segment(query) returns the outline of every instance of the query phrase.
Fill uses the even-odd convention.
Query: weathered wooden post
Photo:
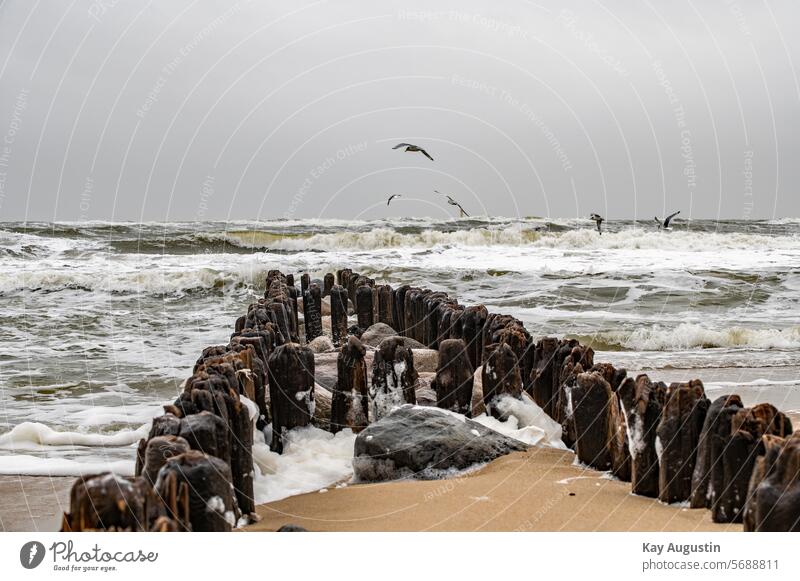
[[[192,532],[213,532],[230,531],[237,523],[241,515],[234,496],[230,466],[218,458],[204,454],[196,449],[191,451],[169,459],[161,471],[156,491],[167,505],[170,518],[180,522],[185,508],[175,511],[175,507],[181,507],[188,505],[189,517]]]
[[[325,273],[323,280],[323,287],[322,296],[325,297],[329,296],[332,289],[335,283],[334,280],[334,275],[331,273]]]
[[[486,346],[486,354],[482,372],[483,399],[487,412],[498,419],[505,419],[503,413],[497,409],[497,399],[503,396],[509,396],[515,398],[521,398],[523,386],[517,358],[510,346],[505,343]]]
[[[332,287],[330,295],[331,311],[331,318],[332,338],[335,345],[340,346],[347,336],[347,331],[348,325],[347,316],[348,294],[347,290],[340,285],[336,285]]]
[[[346,428],[351,428],[355,433],[363,430],[368,424],[369,396],[367,382],[367,368],[365,360],[366,350],[360,340],[352,335],[342,347],[337,358],[337,383],[332,395],[330,429],[334,433]]]
[[[713,522],[741,522],[747,501],[748,488],[757,455],[765,453],[761,438],[765,435],[785,437],[791,434],[791,423],[786,416],[770,404],[763,403],[750,408],[742,408],[731,416],[731,435],[723,450],[720,460],[723,465],[724,484],[717,494],[711,507]]]
[[[535,402],[551,417],[555,417],[554,409],[555,405],[555,394],[553,390],[555,382],[553,377],[554,371],[554,360],[558,345],[558,339],[551,337],[544,337],[537,342],[534,354],[534,368],[532,372],[532,396]]]
[[[393,302],[394,318],[396,324],[395,329],[400,335],[407,336],[405,322],[405,293],[411,288],[410,285],[404,284],[397,288],[394,292]]]
[[[305,426],[311,423],[314,412],[314,354],[309,348],[293,343],[287,343],[276,348],[269,360],[268,370],[273,439],[270,446],[271,450],[279,453],[283,452],[286,434],[293,428]]]
[[[174,435],[164,435],[150,438],[146,443],[141,474],[150,485],[154,487],[159,471],[170,457],[186,452],[190,449],[190,445],[184,438]]]
[[[660,382],[653,384],[647,375],[639,374],[634,381],[629,379],[623,382],[618,391],[620,399],[621,410],[626,419],[626,430],[631,459],[631,481],[633,494],[656,498],[659,492],[659,459],[655,443],[666,392],[665,386]]]
[[[730,434],[731,418],[743,405],[738,395],[724,395],[715,399],[709,406],[698,443],[698,452],[692,478],[692,490],[690,498],[690,507],[695,508],[710,508],[716,495],[713,487],[709,488],[713,473],[716,471],[716,493],[722,490],[722,485],[724,478],[724,468],[720,457],[716,462],[714,457],[721,453]]]
[[[607,470],[611,467],[611,457],[609,451],[609,409],[613,393],[607,381],[598,372],[584,372],[577,375],[575,386],[570,388],[569,398],[573,407],[573,416],[576,434],[575,448],[578,459],[585,464],[602,471]]]
[[[365,330],[374,324],[373,299],[373,289],[369,286],[365,284],[358,287],[356,291],[356,298],[355,305],[357,316],[358,326]]]
[[[745,531],[780,532],[796,532],[800,531],[800,462],[800,434],[794,434],[784,439],[768,435],[762,438],[764,453],[757,458],[751,479],[748,494],[748,500],[743,522]]]
[[[471,417],[471,407],[474,378],[474,371],[466,351],[466,345],[462,339],[447,339],[439,343],[439,357],[436,375],[431,385],[437,396],[437,407],[448,409]]]
[[[473,367],[477,369],[481,365],[483,355],[482,336],[484,324],[488,316],[488,312],[485,306],[481,305],[466,307],[461,317],[463,336],[469,357]]]
[[[309,342],[318,337],[323,335],[322,317],[321,310],[321,293],[319,287],[316,283],[311,283],[309,287],[304,294],[303,300],[306,340]]]
[[[303,296],[304,298],[305,293],[308,289],[311,281],[310,280],[310,275],[307,273],[303,273],[301,276],[301,296]]]
[[[370,392],[370,402],[373,416],[371,420],[376,421],[388,414],[393,408],[406,403],[416,404],[416,390],[419,376],[414,366],[413,351],[405,347],[400,337],[390,337],[382,341],[374,356],[372,375],[372,384]]]
[[[81,477],[74,483],[70,492],[69,512],[63,515],[61,532],[103,531],[135,532],[148,530],[150,518],[149,507],[158,501],[152,491],[151,485],[143,478],[124,479],[115,474],[109,472],[97,475]]]
[[[388,285],[381,285],[377,288],[378,296],[378,321],[388,325],[394,329],[397,330],[393,314],[394,310],[394,306],[393,302],[394,294],[392,287]]]
[[[691,494],[691,484],[697,453],[697,447],[709,404],[705,395],[702,382],[696,379],[686,383],[674,383],[669,386],[661,419],[657,432],[656,449],[660,450],[659,473],[659,500],[666,503],[681,502],[688,500]]]

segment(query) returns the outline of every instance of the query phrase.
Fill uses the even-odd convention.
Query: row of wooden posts
[[[135,478],[123,479],[107,474],[78,480],[72,490],[70,510],[65,516],[63,530],[226,530],[256,516],[253,489],[253,423],[259,431],[271,424],[270,449],[282,454],[288,432],[321,418],[315,393],[315,354],[305,345],[324,334],[324,306],[330,306],[330,336],[338,349],[337,380],[324,419],[332,432],[347,428],[358,431],[402,403],[415,403],[419,378],[407,338],[439,352],[437,371],[432,383],[438,406],[471,416],[473,409],[474,370],[481,368],[482,402],[488,414],[504,418],[496,404],[499,396],[529,397],[562,427],[562,438],[584,464],[630,482],[634,493],[670,503],[689,501],[693,508],[708,507],[715,522],[744,522],[745,530],[796,530],[800,525],[800,435],[793,435],[789,418],[768,403],[745,408],[737,395],[723,395],[709,402],[700,380],[665,385],[642,374],[634,377],[608,363],[594,363],[594,350],[574,339],[534,338],[515,317],[489,313],[483,305],[465,306],[445,293],[407,285],[394,288],[344,268],[316,282],[303,273],[298,290],[293,277],[274,269],[267,274],[265,294],[238,319],[228,345],[205,348],[178,399],[153,421],[148,437],[138,447]],[[381,342],[374,355],[370,383],[361,334],[375,323],[390,325],[398,334]],[[352,309],[358,324],[349,326],[348,314]]]

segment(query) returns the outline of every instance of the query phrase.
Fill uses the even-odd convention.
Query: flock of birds
[[[402,148],[405,148],[404,151],[413,153],[417,152],[421,153],[426,157],[432,161],[435,159],[423,148],[414,144],[406,143],[400,143],[393,147],[394,150]],[[460,213],[460,217],[469,217],[469,214],[464,209],[459,202],[455,200],[451,195],[441,193],[437,190],[434,190],[435,193],[446,196],[449,205],[458,207]],[[394,199],[403,196],[400,194],[392,194],[387,201],[387,207],[391,202]]]
[[[399,143],[391,149],[396,150],[404,147],[404,152],[420,153],[432,161],[435,159],[423,148],[417,145],[408,143]],[[663,220],[657,217],[653,219],[658,226],[659,230],[670,230],[669,225],[672,219],[680,213],[680,210],[669,215]],[[461,217],[469,217],[469,215],[463,208],[460,203],[448,194],[444,194],[435,189],[434,192],[447,197],[448,204],[459,208]],[[589,218],[595,221],[598,233],[602,236],[602,223],[605,221],[603,217],[596,213],[592,213]],[[387,206],[391,204],[392,200],[403,196],[400,194],[392,194],[387,201]]]
[[[670,229],[669,225],[672,219],[679,214],[680,214],[680,210],[667,216],[663,221],[659,217],[654,217],[654,220],[657,225],[659,230],[668,230]],[[592,213],[589,218],[595,221],[598,232],[602,235],[602,229],[601,224],[605,221],[603,217],[596,213]]]

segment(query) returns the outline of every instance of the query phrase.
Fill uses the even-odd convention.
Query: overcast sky
[[[432,190],[451,192],[474,215],[575,217],[598,212],[610,218],[647,218],[680,208],[686,218],[768,218],[800,215],[800,85],[798,81],[800,5],[794,0],[755,2],[721,0],[669,1],[445,1],[294,0],[241,2],[110,0],[96,1],[4,0],[0,16],[0,220],[210,220],[327,217],[446,216],[453,212]],[[401,140],[421,145],[436,159],[390,148]],[[385,199],[392,193],[404,194],[387,209]]]

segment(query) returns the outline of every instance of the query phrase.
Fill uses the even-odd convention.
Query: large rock
[[[316,354],[333,352],[336,350],[334,345],[332,341],[329,337],[323,335],[317,337],[308,343],[308,347],[312,352]]]
[[[407,348],[415,350],[430,351],[437,353],[436,350],[429,349],[424,345],[413,338],[394,335],[385,338],[379,341],[378,347],[380,350],[380,345],[386,341],[394,341],[398,342]],[[435,364],[433,371],[435,371]],[[363,341],[363,335],[362,337],[362,343]]]
[[[361,337],[362,343],[369,346],[378,347],[382,340],[386,339],[386,338],[398,335],[398,334],[393,328],[386,324],[381,322],[378,322],[368,327],[363,333]]]
[[[369,426],[356,437],[353,466],[356,478],[361,481],[377,481],[408,477],[423,479],[439,478],[450,472],[466,469],[476,464],[487,462],[506,454],[527,449],[527,445],[465,418],[438,408],[403,405]]]

